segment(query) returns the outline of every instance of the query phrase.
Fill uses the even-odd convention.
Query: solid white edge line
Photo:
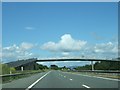
[[[73,74],[82,76],[93,77],[103,79],[116,81],[120,81],[119,79],[114,79],[102,77],[96,76],[92,76],[80,74],[75,73],[63,72],[64,73]]]
[[[103,79],[115,81],[120,81],[119,79],[114,79],[102,77],[97,76],[93,76],[85,75],[77,74],[82,76],[93,77]]]
[[[83,84],[82,86],[86,88],[91,88],[88,86]]]
[[[50,71],[48,72],[41,77],[28,87],[26,87],[28,88],[24,90],[29,90],[30,89],[41,80],[47,75],[52,71]]]

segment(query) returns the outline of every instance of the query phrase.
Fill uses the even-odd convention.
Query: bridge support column
[[[94,70],[94,64],[92,60],[91,62],[91,68],[93,72]]]
[[[25,70],[24,69],[22,65],[21,67],[21,71]]]

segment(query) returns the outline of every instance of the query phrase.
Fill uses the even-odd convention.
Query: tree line
[[[2,75],[6,74],[15,73],[17,73],[18,70],[16,68],[12,67],[10,67],[6,64],[1,64],[0,62],[0,75],[4,74]],[[41,70],[48,69],[48,67],[46,65],[36,64],[35,68],[36,67],[38,68],[35,70]]]
[[[99,62],[95,62],[94,67],[95,70],[120,70],[120,62],[114,61],[101,61]],[[74,69],[78,70],[91,70],[91,65],[87,65],[83,66],[79,66]]]

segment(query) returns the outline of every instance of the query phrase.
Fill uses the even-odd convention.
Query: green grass
[[[99,73],[87,72],[71,72],[69,73],[74,73],[75,75],[75,73],[84,75],[95,76],[108,78],[116,79],[120,79],[120,74],[116,74],[104,73]]]
[[[50,70],[28,70],[24,71],[18,71],[15,73],[12,74],[19,74],[17,73],[21,74],[20,73],[24,75],[11,76],[5,77],[2,78],[2,83],[7,83],[12,81],[15,80],[22,78],[28,77],[37,73],[49,71]]]

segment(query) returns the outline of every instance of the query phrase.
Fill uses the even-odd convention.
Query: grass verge
[[[16,75],[16,76],[6,76],[6,77],[2,77],[2,83],[7,83],[17,79],[16,80],[22,78],[28,77],[37,73],[45,72],[49,70],[28,70],[28,71],[19,72],[18,70],[17,73],[14,73],[14,74],[22,74],[22,75]],[[18,72],[19,72],[19,73]]]
[[[101,73],[89,72],[71,72],[69,73],[79,74],[92,76],[96,76],[101,77],[114,79],[119,79],[120,81],[120,74],[112,73]]]

